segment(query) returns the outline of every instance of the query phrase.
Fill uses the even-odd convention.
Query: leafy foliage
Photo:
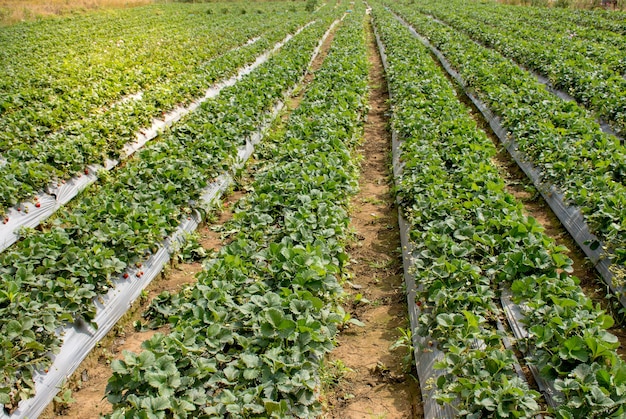
[[[520,204],[504,190],[504,184],[490,159],[497,153],[492,143],[477,127],[456,97],[452,87],[432,61],[426,49],[387,12],[375,7],[376,22],[387,50],[390,68],[389,82],[393,100],[393,126],[402,142],[402,175],[398,185],[398,196],[411,227],[411,239],[414,249],[416,281],[424,288],[417,296],[421,312],[419,329],[413,333],[430,334],[445,352],[445,359],[437,365],[447,373],[437,381],[440,402],[455,402],[464,417],[533,417],[538,410],[537,393],[528,389],[514,373],[512,352],[504,348],[494,322],[501,314],[495,302],[501,287],[510,287],[516,300],[523,308],[529,335],[525,342],[526,362],[534,364],[546,379],[553,380],[563,394],[562,405],[553,413],[558,418],[603,417],[623,417],[625,402],[624,363],[617,354],[617,338],[607,331],[614,321],[583,294],[575,277],[569,275],[571,262],[563,249],[546,236],[537,221],[524,215]],[[430,20],[417,17],[416,21],[428,25]],[[478,63],[470,70],[478,71]]]
[[[334,301],[342,291],[337,280],[347,259],[342,246],[347,233],[347,199],[356,188],[357,170],[353,150],[356,145],[365,104],[367,69],[361,13],[344,20],[335,37],[330,52],[309,88],[299,108],[291,116],[284,136],[277,138],[269,160],[259,167],[249,193],[237,208],[232,225],[228,226],[230,244],[223,247],[215,259],[208,262],[193,288],[173,296],[164,295],[152,308],[157,317],[172,324],[172,332],[166,336],[158,335],[144,343],[141,354],[130,354],[113,365],[114,374],[107,387],[108,398],[115,406],[111,419],[146,414],[183,417],[312,417],[320,414],[318,373],[321,359],[332,347],[333,336],[346,317]]]
[[[124,158],[123,145],[135,140],[137,131],[151,125],[152,120],[203,95],[207,88],[220,79],[232,76],[240,67],[252,61],[271,45],[310,19],[305,12],[253,14],[245,17],[233,13],[214,20],[205,14],[206,6],[177,4],[156,6],[82,18],[64,19],[56,23],[44,22],[0,29],[0,53],[3,70],[0,76],[0,147],[4,160],[0,167],[0,213],[32,196],[51,184],[61,182],[83,171],[88,164],[103,164],[107,158]],[[253,44],[245,43],[252,38],[258,38]],[[147,31],[146,27],[159,28]]]
[[[428,1],[420,3],[419,10],[433,15],[520,64],[547,77],[553,86],[568,93],[608,122],[619,132],[626,134],[626,80],[623,76],[626,72],[626,52],[623,47],[623,36],[612,32],[596,30],[587,26],[575,26],[554,18],[533,18],[533,8],[509,8],[492,4],[487,5],[476,2],[469,3],[457,3],[456,7],[441,7],[441,3]]]
[[[180,223],[186,217],[206,186],[221,173],[228,171],[236,157],[237,150],[267,117],[267,112],[300,77],[324,28],[322,21],[310,26],[288,43],[267,62],[233,86],[225,89],[217,98],[208,101],[159,140],[143,150],[104,182],[91,188],[70,208],[64,208],[39,231],[28,232],[23,240],[0,255],[0,276],[4,285],[0,297],[0,372],[0,398],[3,403],[13,405],[21,399],[32,395],[32,375],[35,370],[42,370],[50,364],[49,353],[57,350],[63,339],[55,331],[66,323],[81,319],[91,321],[95,314],[94,298],[108,291],[124,273],[141,276],[141,264]]]
[[[624,175],[626,150],[615,137],[604,134],[597,123],[591,118],[576,103],[566,102],[549,93],[535,78],[498,53],[477,44],[465,35],[451,28],[407,7],[395,6],[405,17],[441,51],[466,82],[466,87],[476,94],[494,113],[515,140],[524,156],[541,172],[541,181],[548,185],[553,185],[564,194],[567,202],[579,207],[590,230],[605,246],[619,278],[623,275],[626,262],[626,218],[623,213],[626,206],[626,184]]]
[[[415,274],[424,291],[417,296],[420,309],[420,327],[413,333],[434,338],[445,353],[445,359],[435,366],[447,372],[438,379],[438,402],[454,403],[462,417],[533,417],[539,409],[537,402],[539,395],[517,377],[514,366],[516,360],[512,351],[505,349],[493,320],[501,314],[494,301],[496,281],[486,275],[478,264],[481,253],[476,239],[486,233],[485,229],[472,225],[476,214],[481,214],[484,221],[500,213],[498,207],[510,197],[502,196],[502,182],[494,169],[484,163],[495,153],[490,142],[478,129],[456,97],[452,87],[434,63],[425,48],[388,13],[375,9],[376,24],[387,55],[389,84],[393,109],[393,126],[403,143],[401,149],[402,173],[397,182],[397,194],[411,226],[411,241],[415,249]]]

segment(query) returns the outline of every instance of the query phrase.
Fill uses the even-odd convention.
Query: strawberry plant
[[[622,37],[607,35],[603,37],[595,32],[591,35],[586,27],[576,28],[552,21],[546,23],[538,19],[524,19],[527,8],[517,8],[516,12],[509,15],[498,13],[496,17],[491,7],[482,7],[477,4],[469,12],[467,7],[442,8],[435,2],[425,2],[420,5],[419,10],[432,14],[479,41],[518,63],[547,77],[554,87],[565,91],[612,125],[614,129],[622,134],[626,133],[626,101],[626,80],[623,76],[626,72],[626,52],[622,47]],[[593,39],[594,34],[602,39],[608,38],[604,43]]]
[[[497,150],[459,102],[451,85],[432,61],[426,48],[388,12],[375,8],[376,22],[387,50],[390,89],[393,100],[393,126],[403,144],[400,151],[402,174],[398,182],[398,197],[411,228],[415,276],[422,289],[417,296],[420,308],[419,324],[414,333],[432,336],[444,352],[444,359],[436,365],[445,372],[437,381],[439,402],[456,404],[461,417],[533,417],[539,409],[537,393],[529,389],[514,372],[512,352],[505,348],[496,324],[501,315],[498,301],[501,288],[509,287],[524,316],[523,322],[530,332],[521,346],[527,363],[536,366],[541,377],[550,381],[562,394],[554,396],[557,407],[550,413],[559,418],[590,417],[616,418],[624,416],[626,402],[622,377],[626,365],[617,354],[617,338],[607,331],[614,321],[584,295],[571,271],[571,262],[562,248],[546,236],[537,221],[524,215],[521,205],[505,191],[504,184],[491,160]]]
[[[0,31],[0,45],[6,47],[6,81],[0,94],[5,96],[7,110],[0,114],[0,148],[5,159],[0,168],[0,213],[47,187],[82,172],[87,164],[103,164],[107,158],[124,158],[123,145],[134,141],[138,130],[151,125],[151,121],[179,105],[184,105],[203,95],[206,89],[220,79],[233,75],[239,68],[255,59],[259,54],[310,19],[309,13],[294,13],[286,17],[279,13],[257,14],[245,17],[234,14],[218,19],[209,19],[198,6],[187,5],[176,8],[165,6],[156,9],[165,13],[155,15],[156,8],[119,12],[107,20],[100,17],[78,19],[70,25],[49,28],[53,34],[59,31],[70,32],[68,41],[63,36],[41,37],[36,23],[25,36],[26,51],[9,44],[21,25]],[[93,29],[93,20],[108,28],[122,25],[114,40],[108,34],[93,38],[84,36]],[[160,31],[146,31],[137,23],[143,18],[149,20]],[[27,89],[37,85],[32,98]],[[241,27],[247,30],[231,31],[231,27]],[[10,103],[15,96],[20,98],[17,104]]]
[[[612,261],[616,279],[615,287],[621,294],[626,253],[626,240],[623,232],[626,221],[623,212],[626,187],[623,174],[624,146],[615,138],[603,133],[598,125],[575,103],[565,102],[549,93],[535,78],[496,52],[477,44],[466,36],[426,16],[405,7],[398,6],[408,20],[438,48],[444,53],[447,59],[466,82],[466,88],[470,90],[490,108],[515,140],[525,159],[530,162],[540,171],[542,187],[554,186],[565,195],[566,204],[577,206],[583,214],[585,223],[589,229],[606,248],[607,257]],[[599,246],[596,242],[588,244],[592,248]]]
[[[474,256],[477,251],[474,239],[477,235],[464,212],[472,212],[472,207],[497,203],[487,197],[502,191],[496,184],[498,178],[492,174],[486,179],[480,179],[486,170],[480,168],[493,151],[486,136],[480,134],[466,111],[456,98],[453,89],[429,56],[425,48],[388,14],[375,11],[376,25],[385,48],[388,66],[387,71],[393,109],[393,125],[403,142],[400,157],[403,164],[401,177],[397,180],[399,200],[411,225],[411,240],[415,248],[415,279],[424,289],[418,296],[420,317],[415,334],[432,337],[445,353],[444,359],[434,366],[445,371],[436,382],[439,391],[436,396],[439,403],[453,403],[461,417],[532,417],[539,409],[539,395],[517,376],[514,367],[516,360],[512,351],[505,348],[493,320],[502,314],[495,303],[496,288],[490,277],[481,271]],[[480,195],[465,191],[465,185],[475,183],[482,185],[492,183],[493,192]],[[471,153],[461,153],[461,148],[470,145]]]
[[[0,402],[11,408],[33,393],[32,373],[47,367],[51,361],[49,355],[57,350],[63,339],[55,332],[67,323],[93,319],[95,311],[94,298],[108,291],[125,271],[141,276],[141,262],[157,250],[162,240],[174,231],[207,185],[221,173],[228,171],[236,157],[237,150],[267,117],[267,112],[299,78],[307,64],[317,41],[327,26],[323,18],[296,36],[264,64],[213,99],[209,100],[156,142],[145,148],[107,179],[85,191],[77,202],[61,210],[38,231],[25,231],[24,239],[0,255],[0,276],[8,291],[0,305],[1,367]]]
[[[354,154],[366,101],[367,65],[362,19],[363,7],[358,5],[358,12],[348,16],[339,27],[328,56],[306,92],[302,102],[288,120],[286,133],[275,140],[257,169],[251,191],[237,207],[232,225],[228,226],[229,242],[198,276],[198,284],[176,295],[164,294],[152,305],[153,322],[170,322],[173,331],[167,336],[159,335],[143,343],[143,353],[128,353],[124,360],[112,363],[113,375],[107,387],[107,397],[114,405],[113,418],[132,416],[140,412],[181,417],[315,417],[321,413],[318,398],[320,360],[332,347],[332,339],[346,315],[338,309],[335,299],[342,290],[337,281],[348,258],[343,249],[348,223],[347,209],[349,194],[355,191],[358,173]],[[173,374],[167,382],[167,370]]]

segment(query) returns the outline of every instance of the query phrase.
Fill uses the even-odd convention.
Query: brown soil
[[[72,391],[72,398],[76,401],[67,406],[54,402],[48,406],[40,418],[46,419],[58,416],[79,419],[97,418],[112,411],[112,407],[104,397],[107,383],[111,375],[110,362],[116,359],[123,359],[124,351],[141,352],[141,343],[158,333],[167,333],[169,328],[163,327],[159,329],[139,332],[134,329],[134,322],[141,319],[150,302],[163,291],[176,292],[196,281],[195,275],[203,269],[200,263],[174,263],[170,265],[146,288],[144,296],[134,303],[129,311],[85,359],[68,381],[68,386]],[[209,225],[204,224],[196,231],[200,236],[200,244],[208,251],[217,251],[222,243],[219,233],[212,230]],[[241,192],[235,192],[224,199],[223,210],[215,224],[224,224],[232,215],[230,208],[231,204],[239,199]]]
[[[351,278],[344,287],[349,295],[343,307],[354,317],[364,323],[364,328],[352,325],[337,336],[338,347],[331,353],[327,362],[339,383],[326,394],[325,418],[423,418],[418,382],[407,372],[407,366],[403,359],[407,349],[390,350],[390,346],[401,337],[400,328],[408,328],[408,316],[403,286],[399,231],[397,223],[397,211],[390,188],[390,135],[387,129],[388,95],[381,61],[373,39],[371,28],[368,23],[368,41],[370,66],[370,108],[365,126],[364,141],[359,151],[363,156],[359,194],[352,199],[351,225],[356,238],[349,250],[352,262],[349,271]]]
[[[8,25],[24,21],[29,21],[54,16],[62,16],[96,10],[115,8],[128,8],[152,3],[152,0],[75,0],[71,1],[65,0],[0,0],[0,26]]]

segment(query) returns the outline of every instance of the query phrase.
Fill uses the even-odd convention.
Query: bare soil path
[[[364,323],[364,327],[351,326],[340,333],[337,339],[339,345],[331,354],[327,364],[344,375],[327,397],[325,418],[349,419],[380,418],[422,418],[423,414],[419,392],[419,385],[404,358],[407,352],[405,348],[389,349],[402,335],[398,328],[409,328],[405,291],[403,285],[399,231],[397,221],[397,209],[390,186],[392,181],[390,168],[391,138],[388,128],[388,95],[382,63],[368,22],[368,52],[370,64],[370,108],[364,128],[364,140],[359,153],[363,156],[359,194],[352,199],[351,225],[356,237],[349,251],[352,261],[349,270],[351,278],[345,287],[350,296],[344,303],[345,310]]]

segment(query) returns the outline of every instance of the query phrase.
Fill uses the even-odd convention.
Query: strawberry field
[[[191,285],[154,297],[137,328],[160,328],[140,349],[109,360],[107,384],[101,393],[111,418],[327,417],[328,359],[340,335],[370,326],[353,307],[371,303],[360,290],[355,304],[347,304],[350,275],[355,238],[351,218],[360,175],[367,163],[361,157],[374,69],[368,41],[378,49],[388,89],[390,145],[389,181],[394,184],[394,197],[384,205],[397,206],[403,269],[409,325],[402,346],[409,348],[423,409],[406,416],[424,418],[625,418],[626,372],[622,345],[626,276],[626,150],[622,141],[626,126],[626,16],[617,13],[514,7],[476,1],[378,0],[371,2],[232,2],[199,4],[171,3],[15,24],[0,29],[0,261],[0,418],[39,417],[85,358],[151,283],[184,249],[198,225],[211,226],[224,195],[236,187],[242,194],[222,230],[221,245],[208,255]],[[500,150],[517,163],[546,209],[555,211],[564,233],[548,231],[513,193],[500,163]],[[563,241],[565,235],[596,271],[595,292],[574,275],[575,263]]]

